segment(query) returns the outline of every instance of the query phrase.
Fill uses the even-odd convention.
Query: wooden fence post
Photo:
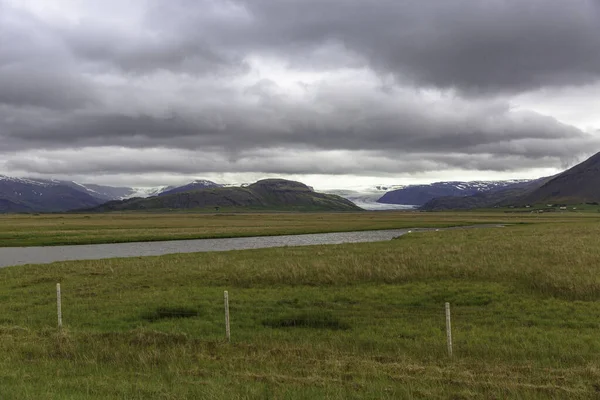
[[[58,324],[58,328],[62,328],[62,319],[61,300],[61,292],[60,283],[57,283],[56,287],[57,299],[57,304]]]
[[[452,344],[451,323],[450,309],[450,305],[447,301],[445,304],[446,326],[447,343],[448,353],[448,354],[451,358],[453,354]]]
[[[224,291],[224,296],[225,316],[226,334],[226,338],[229,343],[230,341],[230,325],[229,312],[229,308],[228,291]]]

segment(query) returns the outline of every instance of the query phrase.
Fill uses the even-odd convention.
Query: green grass
[[[600,389],[600,220],[592,215],[580,218],[543,218],[534,223],[501,228],[414,233],[387,242],[174,255],[155,257],[57,263],[49,265],[12,267],[0,270],[0,355],[0,397],[22,399],[58,398],[73,399],[158,398],[171,399],[270,398],[285,399],[340,398],[495,399],[596,399]],[[446,354],[444,302],[451,302],[454,356],[451,360]],[[232,342],[224,341],[223,290],[229,291]],[[55,284],[61,282],[64,330],[57,332]],[[441,214],[440,224],[465,215]],[[433,223],[428,214],[414,225]]]
[[[594,213],[600,213],[600,206],[596,203],[584,203],[564,204],[560,204],[552,202],[538,203],[529,205],[529,207],[523,206],[504,206],[496,208],[483,208],[471,210],[479,213],[483,212],[522,213],[533,213],[537,212],[548,213],[571,214]],[[564,206],[564,210],[560,208]]]
[[[76,214],[8,215],[0,215],[0,247],[21,246],[38,246],[168,240],[294,234],[417,227],[440,227],[486,223],[506,222],[515,223],[530,221],[557,220],[540,215],[505,215],[498,213],[440,213],[394,212],[318,213],[139,213]],[[581,215],[572,215],[572,218],[586,218]]]

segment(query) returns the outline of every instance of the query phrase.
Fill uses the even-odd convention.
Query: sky
[[[218,0],[0,0],[0,174],[72,180],[113,185],[149,186],[182,183],[198,177],[225,183],[241,183],[271,177],[299,180],[318,189],[455,180],[532,178],[552,175],[600,151],[600,0]]]

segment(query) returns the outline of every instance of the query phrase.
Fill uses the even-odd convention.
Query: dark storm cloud
[[[585,133],[571,126],[562,124],[550,117],[524,111],[519,112],[511,111],[506,104],[494,103],[474,105],[456,100],[440,105],[438,109],[427,107],[424,102],[410,98],[399,101],[395,95],[381,94],[374,99],[355,93],[351,102],[345,102],[330,93],[316,92],[309,102],[278,101],[276,97],[261,94],[259,104],[251,107],[234,103],[206,108],[200,114],[174,113],[161,117],[144,114],[119,114],[77,113],[64,118],[53,119],[50,112],[41,125],[32,120],[27,113],[3,126],[5,146],[58,149],[73,146],[121,146],[135,148],[161,147],[202,150],[209,149],[226,154],[238,154],[248,150],[267,148],[307,149],[332,151],[341,149],[350,151],[371,150],[395,151],[399,156],[409,153],[427,153],[434,158],[448,153],[513,155],[534,159],[547,156],[557,157],[562,159],[600,145],[597,136]],[[333,103],[338,107],[325,114],[320,110]],[[522,165],[511,163],[512,168]],[[462,158],[466,166],[469,160]]]
[[[241,73],[247,71],[247,67],[239,55],[228,54],[213,47],[204,38],[179,35],[158,35],[109,31],[106,26],[93,28],[76,26],[69,30],[59,31],[75,56],[90,62],[103,64],[109,67],[115,67],[127,73],[144,74],[162,70],[194,74],[227,73]]]
[[[309,175],[313,174],[356,175],[374,176],[381,175],[395,175],[401,170],[403,174],[460,169],[482,170],[504,172],[513,170],[512,165],[517,164],[524,168],[543,168],[556,162],[555,157],[525,158],[513,155],[501,156],[486,154],[477,154],[465,159],[464,154],[452,153],[446,154],[416,153],[398,154],[391,151],[368,152],[364,151],[291,151],[284,149],[272,149],[249,151],[229,156],[222,153],[206,152],[191,152],[180,150],[131,150],[97,148],[84,151],[65,150],[53,152],[33,152],[16,156],[8,155],[0,164],[6,168],[38,174],[63,175],[81,174],[86,175],[120,175],[125,171],[129,174],[164,174],[233,173],[294,174]],[[112,154],[109,159],[107,153]]]
[[[83,171],[138,172],[249,171],[293,173],[368,173],[413,172],[454,168],[501,171],[557,165],[600,148],[598,137],[537,112],[511,109],[511,96],[540,88],[580,85],[600,79],[600,2],[589,0],[493,0],[413,0],[347,1],[327,0],[185,0],[141,2],[140,19],[130,24],[113,24],[109,15],[119,15],[118,1],[104,11],[106,18],[45,19],[0,1],[0,155],[21,152],[31,157],[5,159],[4,168],[65,173],[70,167]],[[120,155],[111,150],[120,146],[131,149],[158,149],[167,155],[143,152]],[[195,150],[202,161],[181,160],[176,153]],[[89,156],[95,147],[103,150],[93,161]],[[60,151],[86,147],[86,153]]]
[[[312,61],[317,61],[316,68],[321,67],[318,57],[310,58],[324,45],[336,43],[338,51],[348,50],[368,61],[375,69],[396,74],[401,80],[410,79],[419,84],[458,89],[471,93],[509,92],[533,89],[547,85],[582,84],[600,78],[600,3],[596,0],[496,0],[492,1],[470,0],[404,0],[380,0],[376,2],[357,0],[242,0],[226,2],[234,18],[220,18],[217,23],[198,24],[198,19],[205,23],[202,12],[212,1],[177,0],[169,3],[159,2],[149,13],[150,23],[179,30],[183,36],[201,38],[214,35],[214,43],[243,51],[250,49],[281,55],[303,67],[310,66]]]
[[[98,104],[94,93],[95,89],[89,82],[76,76],[72,76],[64,71],[50,69],[45,71],[29,66],[21,66],[19,67],[0,67],[0,104],[28,107],[26,106],[42,107],[63,110],[70,110],[91,105]]]
[[[0,2],[0,104],[24,107],[43,107],[66,110],[77,108],[94,103],[96,96],[94,87],[88,78],[79,74],[77,67],[62,41],[53,35],[51,29],[43,22],[28,13],[19,12]]]

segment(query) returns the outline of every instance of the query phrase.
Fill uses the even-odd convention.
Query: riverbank
[[[140,242],[85,245],[72,245],[68,246],[0,248],[0,268],[19,265],[34,264],[46,264],[60,261],[79,260],[93,260],[117,258],[155,256],[170,254],[240,250],[293,246],[303,246],[369,242],[384,241],[394,239],[412,231],[422,231],[431,230],[488,228],[503,227],[503,225],[482,225],[478,225],[450,228],[419,228],[407,229],[346,232],[314,234],[230,238]]]
[[[572,221],[594,219],[594,214],[543,215],[537,214],[526,215],[520,214],[458,212],[454,213],[431,213],[400,211],[379,211],[354,213],[252,213],[248,214],[202,213],[116,213],[94,214],[0,215],[0,247],[41,246],[52,246],[156,241],[263,236],[290,235],[337,232],[401,229],[416,227],[444,227],[480,224]]]
[[[167,256],[55,263],[51,266],[22,266],[0,270],[0,296],[4,305],[0,323],[0,387],[5,398],[58,398],[87,399],[132,398],[356,398],[503,398],[535,399],[550,398],[593,399],[600,379],[600,301],[600,226],[597,221],[520,225],[499,229],[455,230],[413,233],[383,242],[171,255]],[[452,313],[453,357],[447,354],[444,303],[449,301]],[[231,342],[225,340],[223,292],[230,294]],[[61,282],[63,330],[56,331],[56,284]]]

